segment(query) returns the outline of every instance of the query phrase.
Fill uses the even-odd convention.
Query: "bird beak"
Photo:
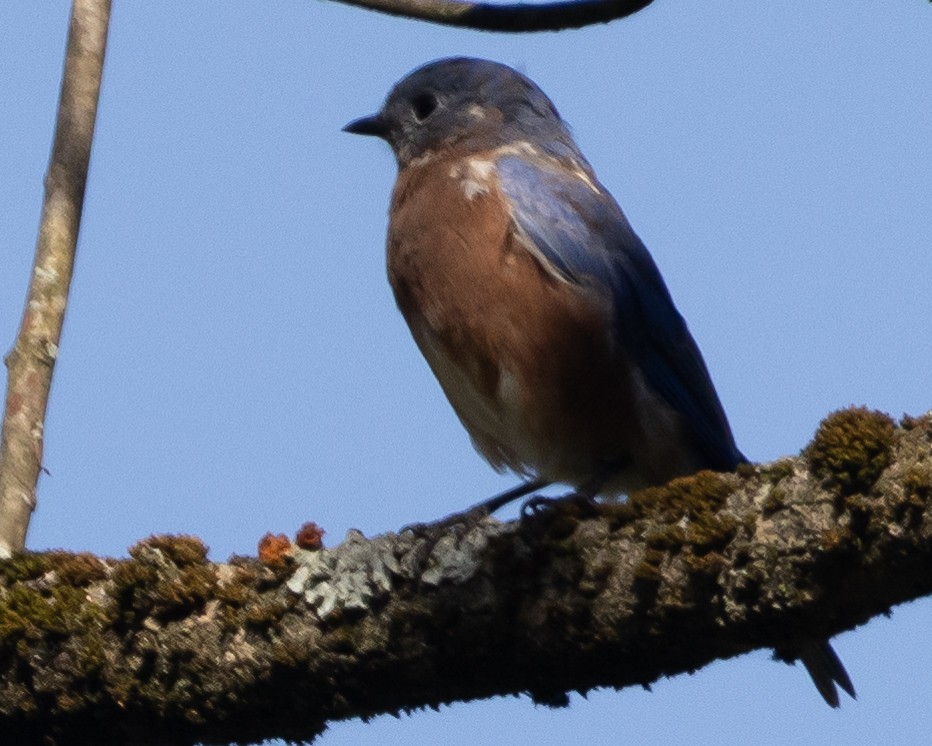
[[[364,117],[351,121],[342,128],[343,132],[354,134],[374,136],[386,139],[389,133],[389,127],[387,123],[380,114]]]

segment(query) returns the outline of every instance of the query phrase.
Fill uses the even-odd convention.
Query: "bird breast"
[[[493,157],[474,156],[470,158],[435,158],[402,172],[394,190],[387,248],[388,275],[398,304],[421,351],[480,453],[495,467],[567,482],[590,480],[595,469],[625,464],[632,440],[637,440],[629,410],[631,379],[624,359],[619,356],[611,337],[612,322],[607,307],[577,287],[554,276],[525,245],[515,229],[508,205],[498,187]]]

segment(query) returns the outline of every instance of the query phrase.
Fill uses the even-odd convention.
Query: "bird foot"
[[[453,513],[435,522],[407,524],[400,529],[399,533],[409,532],[420,538],[437,538],[453,529],[460,535],[464,534],[473,528],[482,520],[506,505],[532,492],[545,487],[550,483],[543,480],[533,480],[519,484],[515,487],[485,500],[471,507],[464,511]]]
[[[598,514],[598,504],[591,493],[587,491],[575,491],[565,495],[554,497],[538,495],[533,496],[524,503],[521,508],[521,516],[522,520],[532,519],[559,513],[572,513],[578,516],[592,517]]]

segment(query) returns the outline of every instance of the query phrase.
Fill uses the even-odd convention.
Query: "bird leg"
[[[475,511],[484,511],[486,515],[490,515],[507,505],[533,492],[548,486],[551,482],[544,480],[538,479],[521,483],[517,486],[485,500],[468,509],[467,513]],[[528,502],[535,499],[533,496]]]
[[[604,478],[598,478],[590,481],[572,492],[556,497],[549,497],[541,495],[535,495],[530,498],[522,505],[521,512],[522,519],[535,517],[558,508],[560,506],[574,506],[589,514],[595,513],[595,499],[605,482]]]
[[[405,525],[399,532],[410,532],[420,537],[436,537],[452,528],[458,528],[466,532],[481,520],[507,505],[537,490],[549,485],[549,481],[537,479],[525,482],[476,504],[465,510],[453,513],[437,521],[430,523],[418,523]]]

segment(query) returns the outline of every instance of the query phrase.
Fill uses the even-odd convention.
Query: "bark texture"
[[[932,593],[932,416],[905,419],[898,428],[887,416],[858,408],[830,415],[802,456],[728,475],[706,472],[632,495],[626,503],[594,507],[568,503],[511,524],[485,519],[453,526],[431,537],[409,532],[367,539],[353,532],[338,548],[314,551],[266,541],[262,557],[211,564],[201,543],[192,537],[152,537],[134,546],[124,561],[65,553],[25,554],[0,563],[0,731],[10,743],[77,744],[190,744],[247,743],[275,737],[310,742],[330,721],[510,693],[526,693],[538,702],[561,706],[570,691],[646,684],[757,648],[774,648],[790,659],[801,642],[849,630],[900,603]],[[298,541],[307,547],[320,538],[312,529]]]

